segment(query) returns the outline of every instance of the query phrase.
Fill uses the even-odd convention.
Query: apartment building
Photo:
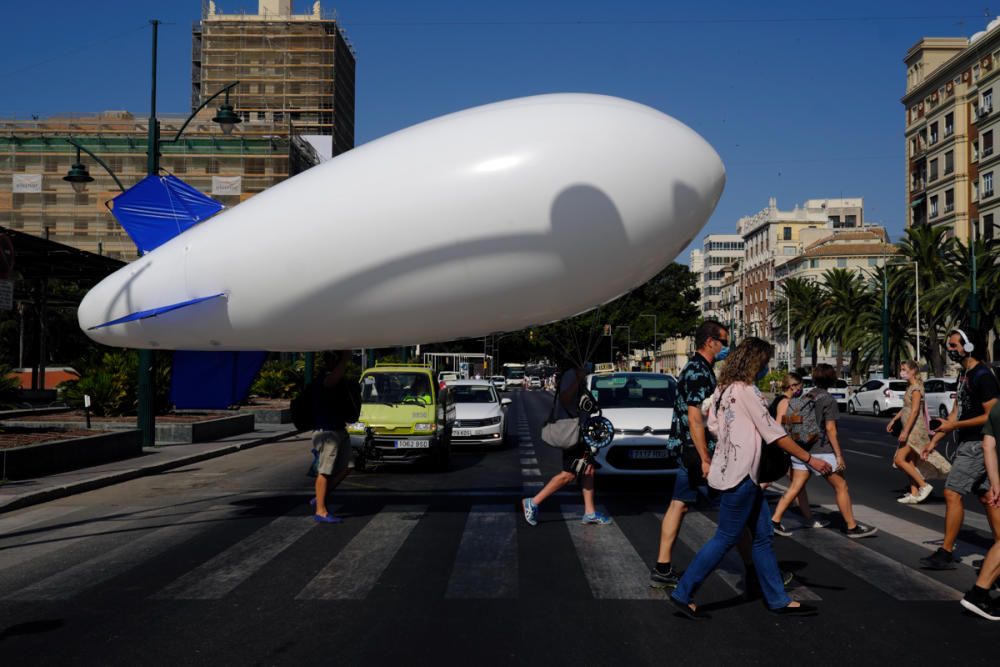
[[[805,230],[830,229],[852,229],[864,226],[863,198],[811,199],[789,211],[780,211],[773,196],[769,201],[768,207],[753,215],[741,218],[738,223],[738,230],[744,246],[741,274],[743,328],[745,335],[769,337],[771,333],[770,309],[774,299],[776,270],[801,253],[803,239],[816,240]]]
[[[322,11],[321,2],[313,2],[311,14],[293,14],[291,0],[259,0],[258,14],[224,14],[219,11],[215,2],[204,2],[201,21],[192,30],[192,109],[196,108],[207,98],[231,82],[240,81],[229,97],[234,111],[241,116],[244,126],[272,125],[284,134],[331,136],[333,156],[353,148],[355,136],[355,52],[335,17]]]
[[[705,298],[705,293],[701,281],[701,277],[704,270],[704,258],[702,250],[698,249],[694,249],[690,252],[689,259],[689,269],[697,278],[697,285],[699,288],[699,294],[698,305],[699,311],[703,311],[703,305]]]
[[[703,268],[700,274],[701,301],[700,305],[702,314],[705,319],[718,319],[722,318],[721,297],[724,270],[737,259],[743,256],[743,240],[741,236],[736,234],[711,234],[705,236],[703,240],[702,259]]]
[[[964,241],[970,238],[991,239],[1000,237],[1000,199],[993,179],[1000,177],[1000,155],[995,144],[1000,138],[1000,111],[994,108],[994,94],[1000,95],[1000,19],[994,19],[985,29],[970,37],[922,38],[906,53],[906,92],[902,100],[906,117],[906,218],[908,226],[921,225],[943,226],[948,234]]]
[[[823,275],[827,270],[838,268],[871,275],[897,254],[898,248],[891,243],[885,228],[878,226],[869,226],[862,229],[846,231],[825,229],[807,230],[802,233],[803,252],[775,269],[775,281],[779,288],[782,281],[791,277],[808,279],[823,283]]]

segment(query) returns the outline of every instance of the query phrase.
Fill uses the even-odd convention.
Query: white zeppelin
[[[651,279],[697,236],[718,203],[725,183],[725,169],[716,151],[692,129],[653,108],[614,97],[586,94],[550,94],[485,105],[434,119],[370,142],[281,183],[193,227],[103,280],[87,294],[78,311],[79,324],[94,341],[118,347],[199,350],[255,350],[296,351],[405,345],[481,336],[560,320],[608,302]],[[121,317],[204,299],[151,317],[103,326]]]

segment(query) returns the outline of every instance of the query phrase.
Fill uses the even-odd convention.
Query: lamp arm
[[[177,143],[186,128],[195,117],[197,113],[207,106],[210,102],[223,93],[227,93],[227,98],[229,91],[240,83],[238,80],[221,89],[207,99],[198,107],[194,111],[186,120],[176,134],[173,139],[165,140],[161,139],[159,143]]]
[[[111,176],[122,192],[125,192],[125,189],[121,182],[116,175],[104,161],[91,151],[70,137],[65,139],[70,144],[86,153],[95,160],[98,164],[104,168],[107,173]]]

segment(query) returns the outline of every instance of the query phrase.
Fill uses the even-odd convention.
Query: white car
[[[637,372],[591,374],[588,379],[588,387],[601,408],[602,414],[612,422],[616,434],[610,446],[600,449],[595,457],[601,468],[595,472],[600,475],[659,475],[676,473],[677,461],[668,452],[667,445],[670,435],[677,384],[672,377],[664,374]]]
[[[849,414],[862,413],[869,413],[875,416],[900,410],[903,405],[903,397],[908,385],[907,381],[895,378],[870,380],[856,390],[847,405],[847,410]]]
[[[455,405],[455,420],[450,441],[452,446],[469,445],[486,445],[501,447],[505,444],[505,408],[513,402],[508,398],[499,398],[491,380],[455,380],[447,383],[447,403]]]
[[[494,387],[498,392],[506,390],[506,378],[501,375],[495,375],[491,376],[490,380]]]
[[[950,414],[957,396],[957,378],[949,377],[937,377],[928,379],[924,382],[925,400],[930,418],[936,417],[945,418]]]
[[[527,378],[527,388],[532,389],[542,389],[542,383],[540,378],[536,376],[531,376]]]

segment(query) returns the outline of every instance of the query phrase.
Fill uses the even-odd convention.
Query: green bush
[[[303,362],[283,362],[279,360],[272,360],[265,363],[251,387],[250,393],[259,397],[272,398],[287,398],[297,394],[302,381],[302,372]]]
[[[120,416],[135,415],[137,411],[138,354],[131,350],[118,350],[104,354],[97,365],[81,370],[81,380],[62,383],[59,387],[66,402],[73,407],[83,407],[84,395],[91,396],[91,412],[98,416]],[[169,401],[170,381],[170,356],[159,353],[156,357],[155,376],[154,412],[159,415],[168,412],[171,406]]]
[[[0,408],[10,408],[16,404],[20,385],[18,378],[12,374],[12,370],[10,366],[0,364]]]

